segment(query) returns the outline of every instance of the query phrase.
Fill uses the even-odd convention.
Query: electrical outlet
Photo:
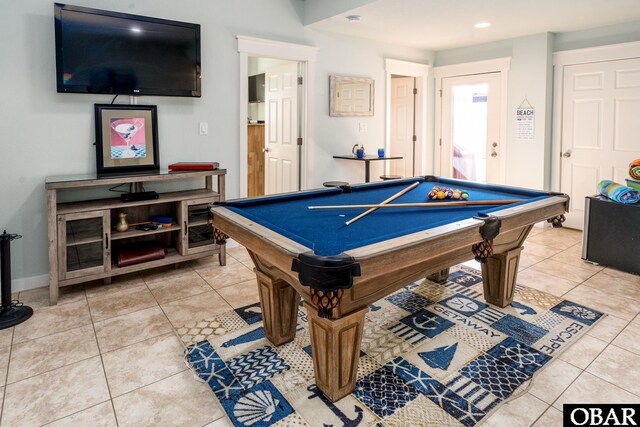
[[[208,123],[206,122],[200,122],[199,125],[199,135],[202,136],[208,135]]]
[[[367,123],[359,123],[359,132],[366,132],[368,131],[368,127]]]

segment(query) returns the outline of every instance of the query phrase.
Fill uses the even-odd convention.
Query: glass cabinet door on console
[[[69,279],[108,271],[110,267],[109,226],[109,210],[96,211],[58,215],[58,222],[59,262],[58,275],[60,280]]]
[[[208,199],[194,199],[183,202],[183,217],[182,221],[183,231],[183,239],[182,243],[184,255],[194,254],[211,250],[215,246],[212,227],[209,222],[209,204],[216,200]]]

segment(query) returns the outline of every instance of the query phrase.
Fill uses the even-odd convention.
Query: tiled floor
[[[58,306],[48,306],[48,289],[43,288],[19,293],[19,299],[36,310],[30,321],[0,332],[0,392],[2,407],[0,426],[52,425],[57,426],[229,426],[229,422],[206,385],[197,381],[183,362],[181,344],[172,327],[259,301],[250,259],[243,248],[229,248],[228,266],[220,268],[214,258],[119,279],[110,285],[89,285],[64,288]],[[519,283],[545,291],[606,312],[609,316],[537,376],[529,387],[523,386],[521,396],[502,406],[485,424],[489,426],[561,426],[563,403],[640,402],[640,277],[585,263],[581,259],[581,233],[573,230],[534,228],[522,256]]]

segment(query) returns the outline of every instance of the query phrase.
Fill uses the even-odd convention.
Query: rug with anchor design
[[[186,360],[199,379],[207,382],[235,426],[345,426],[472,426],[480,422],[604,316],[601,312],[531,288],[517,286],[513,303],[502,310],[483,301],[481,276],[478,271],[464,266],[453,267],[446,283],[436,284],[426,280],[415,283],[369,306],[370,311],[366,316],[355,391],[336,402],[329,401],[315,386],[306,311],[299,308],[297,332],[294,341],[279,347],[273,346],[264,336],[260,306],[256,304],[188,324],[176,330],[186,347]]]

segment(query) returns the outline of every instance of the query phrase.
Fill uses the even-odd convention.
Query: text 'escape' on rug
[[[475,269],[459,266],[453,268],[447,283],[436,284],[426,280],[409,286],[369,306],[370,311],[366,317],[355,391],[333,404],[315,386],[306,310],[299,308],[297,332],[293,342],[275,348],[264,336],[260,307],[256,304],[186,325],[177,331],[185,344],[187,361],[199,378],[208,383],[232,422],[238,426],[424,426],[471,426],[477,424],[524,383],[603,317],[603,313],[534,289],[517,286],[513,304],[503,309],[483,303],[481,275]]]

